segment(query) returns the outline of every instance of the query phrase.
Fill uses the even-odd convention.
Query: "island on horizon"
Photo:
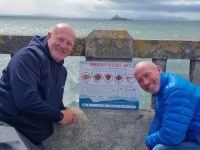
[[[125,20],[132,21],[132,20],[127,18],[121,17],[116,14],[115,16],[110,19],[113,20]]]

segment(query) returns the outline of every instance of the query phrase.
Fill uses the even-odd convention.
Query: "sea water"
[[[72,25],[75,29],[77,36],[86,36],[90,33],[95,29],[101,30],[105,29],[122,30],[127,30],[131,36],[135,39],[146,39],[169,40],[200,40],[200,21],[139,21],[135,20],[131,21],[126,21],[102,19],[81,19],[59,18],[49,18],[27,17],[14,17],[0,16],[0,35],[46,35],[53,25],[60,22],[67,22]],[[64,95],[63,100],[65,105],[78,107],[79,95],[79,63],[81,60],[85,60],[85,57],[72,56],[65,58],[65,65],[68,71],[68,78],[66,83]],[[188,78],[189,72],[189,60],[168,60],[167,67],[167,71],[176,73]],[[150,99],[151,95],[147,93],[140,89],[140,108],[150,108]],[[10,55],[0,55],[0,69],[5,68],[10,58]],[[133,61],[137,62],[145,59],[134,58]],[[151,60],[150,58],[146,60]]]

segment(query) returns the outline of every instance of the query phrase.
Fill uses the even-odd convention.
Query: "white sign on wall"
[[[79,106],[82,108],[100,108],[123,109],[138,109],[139,107],[138,93],[139,89],[138,84],[133,75],[133,71],[135,63],[125,62],[110,62],[90,61],[80,61],[80,76],[79,99]]]

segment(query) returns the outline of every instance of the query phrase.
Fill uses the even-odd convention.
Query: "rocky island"
[[[116,14],[115,16],[110,19],[113,20],[127,20],[131,21],[132,20],[127,18],[121,17]]]

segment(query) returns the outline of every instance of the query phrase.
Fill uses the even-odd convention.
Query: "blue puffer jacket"
[[[13,126],[22,133],[34,143],[39,143],[44,140],[48,137],[53,133],[53,122],[60,120],[60,110],[64,107],[62,102],[64,87],[67,75],[67,72],[63,65],[63,61],[59,63],[55,62],[51,56],[49,50],[46,37],[35,36],[30,42],[28,46],[20,50],[13,56],[6,69],[4,69],[2,76],[0,80],[0,120],[1,120]]]
[[[149,134],[146,138],[145,144],[150,148],[152,148],[158,144],[175,145],[180,143],[183,141],[192,141],[200,143],[200,101],[200,88],[193,84],[187,80],[177,75],[169,73],[162,73],[161,78],[161,86],[159,90],[155,95],[155,117],[150,128]]]

